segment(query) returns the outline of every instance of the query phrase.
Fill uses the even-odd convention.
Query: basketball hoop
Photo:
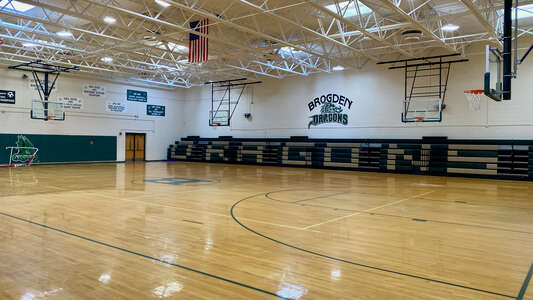
[[[221,126],[221,123],[219,122],[215,122],[214,125],[217,126]]]
[[[423,122],[425,118],[426,117],[421,116],[417,116],[413,118],[416,122]]]
[[[465,90],[464,93],[467,100],[469,104],[469,106],[472,111],[476,111],[480,110],[481,106],[481,96],[484,95],[484,90]]]

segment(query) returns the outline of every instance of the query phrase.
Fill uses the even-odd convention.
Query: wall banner
[[[128,88],[127,93],[127,101],[143,102],[147,102],[147,92],[145,91],[129,90]]]
[[[109,101],[106,104],[106,110],[107,112],[118,113],[123,113],[127,111],[127,108],[126,103],[123,102]]]
[[[311,120],[308,124],[308,129],[312,126],[316,126],[329,123],[334,124],[340,124],[346,126],[348,125],[348,115],[347,113],[351,108],[354,102],[345,96],[331,93],[332,94],[323,95],[315,98],[307,104],[310,112],[314,112],[315,114],[310,116]]]
[[[83,88],[83,95],[93,97],[101,97],[105,96],[105,88],[104,86],[89,84],[90,85],[85,85]]]
[[[0,90],[0,91],[0,103],[5,104],[15,104],[16,95],[16,91]]]
[[[147,105],[147,115],[152,116],[165,116],[165,106],[155,105]]]
[[[83,109],[83,100],[82,98],[74,97],[59,97],[58,100],[64,104],[64,109],[67,110],[71,110],[75,111]]]

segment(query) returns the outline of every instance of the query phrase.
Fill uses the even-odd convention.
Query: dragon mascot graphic
[[[315,115],[311,116],[311,120],[308,125],[308,128],[322,124],[327,123],[338,123],[344,125],[348,125],[348,115],[343,113],[343,108],[332,103],[326,103],[321,107],[320,114]]]
[[[16,146],[13,151],[11,158],[12,163],[23,163],[29,165],[37,159],[37,148],[35,148],[32,142],[25,136],[19,135],[17,139]]]
[[[337,107],[333,104],[331,103],[327,103],[321,107],[321,114],[330,114],[335,113],[339,114],[343,111],[342,107]]]

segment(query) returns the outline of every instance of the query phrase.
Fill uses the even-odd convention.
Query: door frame
[[[127,157],[127,150],[128,152],[127,143],[127,137],[128,135],[132,135],[134,136],[133,147],[133,159],[129,160],[127,158],[124,160],[129,161],[146,161],[146,142],[147,134],[144,132],[126,132],[125,135],[125,157]],[[137,159],[136,156],[136,136],[143,136],[144,138],[144,144],[143,148],[144,148],[143,154],[143,158],[141,159]]]

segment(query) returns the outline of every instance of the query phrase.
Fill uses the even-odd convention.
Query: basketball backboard
[[[61,121],[65,120],[65,114],[64,107],[63,103],[59,102],[52,102],[48,101],[34,100],[32,103],[31,119],[48,120],[54,120]]]
[[[442,119],[442,100],[439,98],[414,98],[404,103],[405,111],[402,115],[402,122],[440,122]]]
[[[486,45],[486,68],[484,78],[484,90],[485,95],[496,101],[501,101],[503,96],[503,61],[501,53],[497,48],[493,48],[492,49],[490,45]]]
[[[209,125],[212,126],[229,126],[230,115],[230,111],[227,109],[222,109],[218,110],[211,110],[210,113],[210,120]]]

